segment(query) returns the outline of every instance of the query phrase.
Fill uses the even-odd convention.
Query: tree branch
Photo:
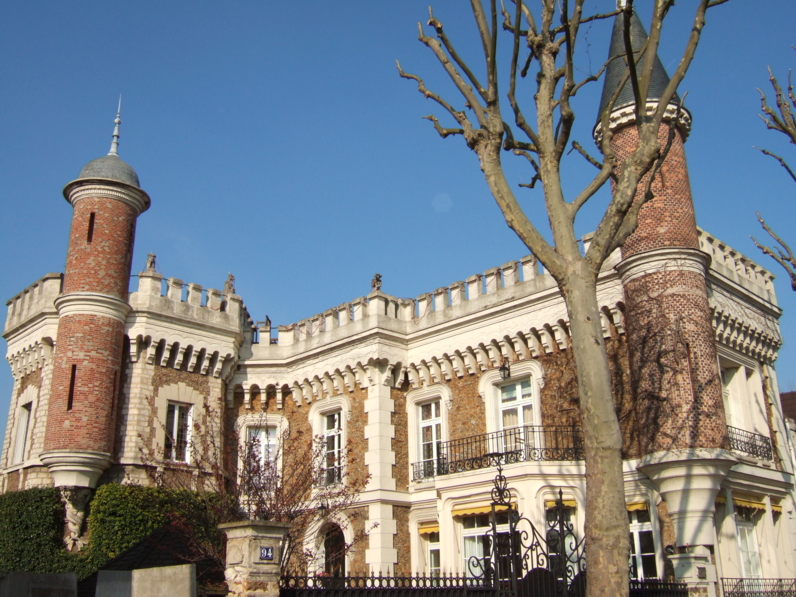
[[[455,50],[451,42],[444,32],[443,26],[441,22],[433,16],[432,9],[433,8],[429,7],[429,18],[428,25],[433,27],[437,33],[438,38],[440,39],[451,57],[465,74],[484,100],[488,102],[487,93],[476,77],[466,63],[461,58]]]
[[[788,172],[792,179],[796,182],[796,174],[789,166],[784,159],[777,155],[767,150],[756,147],[753,147],[762,153],[771,157],[777,160],[781,165]]]
[[[423,80],[417,76],[403,71],[399,61],[395,60],[399,72],[399,76],[403,78],[416,81],[418,85],[418,91],[428,99],[432,99],[449,112],[458,123],[463,127],[464,131],[468,130],[472,130],[472,125],[464,112],[456,110],[441,97],[427,89]]]
[[[777,248],[777,253],[767,246],[759,244],[753,235],[751,238],[756,246],[765,254],[771,257],[785,269],[791,279],[792,290],[796,291],[796,262],[796,258],[788,245],[769,227],[761,216],[759,212],[756,212],[757,218],[763,228],[783,249]]]
[[[433,115],[428,115],[423,117],[433,123],[434,127],[442,138],[445,138],[452,135],[464,135],[464,129],[449,128],[445,128],[440,125],[438,119]]]
[[[480,125],[484,126],[486,122],[484,110],[474,93],[472,87],[463,79],[461,75],[452,64],[443,50],[439,41],[423,34],[422,27],[418,22],[419,40],[433,52],[456,87],[466,100],[466,105],[472,109]]]

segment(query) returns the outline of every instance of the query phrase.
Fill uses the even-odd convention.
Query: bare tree
[[[788,73],[788,80],[787,95],[782,88],[769,67],[769,80],[774,91],[776,108],[770,105],[763,91],[758,89],[761,96],[761,108],[764,114],[760,116],[768,129],[777,131],[785,135],[792,144],[796,144],[796,117],[793,112],[796,107],[796,97],[791,79],[791,72]],[[763,228],[774,240],[779,246],[772,248],[760,244],[753,235],[752,240],[763,253],[770,256],[785,269],[791,281],[792,289],[796,292],[796,257],[788,244],[771,229],[760,214],[756,212],[758,220]],[[780,156],[765,149],[756,148],[764,154],[777,160],[796,183],[796,175],[785,160]]]
[[[584,15],[584,0],[540,0],[534,9],[529,0],[513,0],[513,7],[497,9],[496,0],[470,0],[484,58],[484,77],[471,68],[457,51],[439,19],[430,10],[428,23],[437,37],[428,36],[419,23],[419,39],[434,54],[463,99],[463,109],[428,88],[422,78],[398,68],[401,77],[414,80],[423,96],[436,102],[455,122],[455,126],[443,126],[435,115],[426,116],[441,137],[460,136],[476,154],[488,185],[507,223],[556,280],[564,298],[570,321],[571,343],[577,371],[581,417],[584,428],[587,490],[586,521],[589,595],[628,595],[628,525],[624,502],[621,447],[622,436],[612,397],[610,371],[602,331],[596,292],[598,275],[604,260],[628,238],[637,226],[639,209],[653,197],[652,182],[670,147],[676,126],[669,126],[669,141],[659,133],[666,118],[672,119],[670,104],[677,105],[676,91],[691,63],[704,26],[707,10],[728,0],[699,0],[681,60],[651,111],[647,103],[662,27],[674,0],[654,0],[648,38],[642,48],[633,48],[629,32],[634,0],[620,0],[618,9],[604,14]],[[584,84],[598,80],[609,64],[582,80],[576,80],[575,53],[583,24],[616,16],[625,20],[625,75],[598,119],[600,160],[591,156],[572,137],[575,115],[572,100]],[[553,239],[550,244],[523,211],[507,178],[501,161],[504,150],[526,161],[531,170],[531,181],[520,186],[532,188],[540,182]],[[621,162],[611,145],[610,115],[623,88],[629,79],[633,91],[637,148]],[[581,209],[609,179],[613,181],[613,196],[600,221],[588,249],[582,254],[574,229],[575,219]],[[561,162],[571,144],[599,173],[575,196],[567,199],[562,183]],[[509,80],[506,106],[499,93],[498,38],[501,26],[511,47],[506,75]],[[530,74],[534,85],[535,122],[527,117],[516,96],[518,78]],[[513,125],[508,124],[503,111],[509,112]]]
[[[261,432],[241,438],[236,430],[219,433],[223,424],[222,407],[215,408],[206,400],[199,416],[195,415],[189,441],[181,448],[179,438],[170,437],[166,429],[166,449],[157,449],[153,434],[142,438],[141,456],[151,480],[163,490],[171,511],[170,525],[188,539],[192,553],[179,555],[197,560],[211,560],[221,572],[225,567],[225,540],[217,524],[242,520],[264,520],[290,523],[282,548],[280,565],[283,574],[305,572],[314,565],[324,549],[323,541],[305,541],[306,537],[331,525],[343,532],[352,524],[351,540],[335,543],[335,553],[326,555],[339,562],[364,539],[372,528],[358,523],[362,515],[355,507],[360,493],[366,486],[369,475],[352,473],[356,457],[350,445],[337,452],[330,463],[325,437],[312,435],[301,429],[286,430],[271,436],[265,430],[275,427],[263,411],[248,426]],[[169,446],[178,447],[171,455],[178,452],[187,462],[169,460]]]

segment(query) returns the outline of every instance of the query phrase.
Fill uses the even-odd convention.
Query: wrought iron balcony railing
[[[791,578],[785,579],[764,579],[742,578],[722,578],[721,580],[725,597],[796,597],[796,579]]]
[[[768,460],[773,460],[771,440],[765,436],[730,426],[728,428],[729,446],[731,450],[747,454],[756,457]]]
[[[413,480],[417,481],[443,475],[526,461],[574,461],[583,459],[583,438],[580,428],[576,426],[522,426],[491,433],[439,443],[436,458],[413,463]]]

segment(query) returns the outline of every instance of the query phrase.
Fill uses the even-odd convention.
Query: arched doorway
[[[340,526],[334,523],[330,523],[325,528],[323,543],[324,553],[324,571],[327,575],[337,577],[342,577],[346,575],[345,562],[346,544],[344,534]]]

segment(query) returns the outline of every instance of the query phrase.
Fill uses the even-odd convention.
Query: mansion
[[[325,437],[330,467],[347,444],[361,457],[351,464],[370,477],[355,506],[365,515],[339,530],[349,539],[365,528],[368,539],[346,555],[345,572],[395,574],[465,572],[469,557],[482,557],[496,467],[500,464],[521,513],[541,528],[560,494],[578,536],[584,528],[586,482],[577,387],[566,306],[556,283],[533,256],[508,256],[506,263],[407,300],[381,292],[378,274],[370,293],[288,325],[253,322],[231,279],[219,290],[159,274],[152,257],[131,285],[132,250],[138,216],[153,204],[133,169],[118,157],[118,118],[110,154],[89,163],[63,191],[74,210],[65,272],[45,275],[8,301],[4,332],[14,384],[0,467],[1,492],[53,485],[68,488],[77,510],[99,484],[149,482],[142,453],[150,447],[168,461],[192,467],[190,444],[206,403],[218,406],[218,437],[272,437],[300,429]],[[603,265],[598,284],[603,336],[612,372],[615,404],[623,432],[624,487],[632,542],[631,571],[637,578],[675,577],[718,595],[724,578],[796,578],[796,515],[793,444],[781,408],[774,365],[781,342],[772,274],[696,226],[684,151],[690,118],[667,123],[678,132],[664,167],[666,186],[656,188],[656,198],[642,209],[638,231]],[[634,127],[617,101],[614,140],[621,154]]]

